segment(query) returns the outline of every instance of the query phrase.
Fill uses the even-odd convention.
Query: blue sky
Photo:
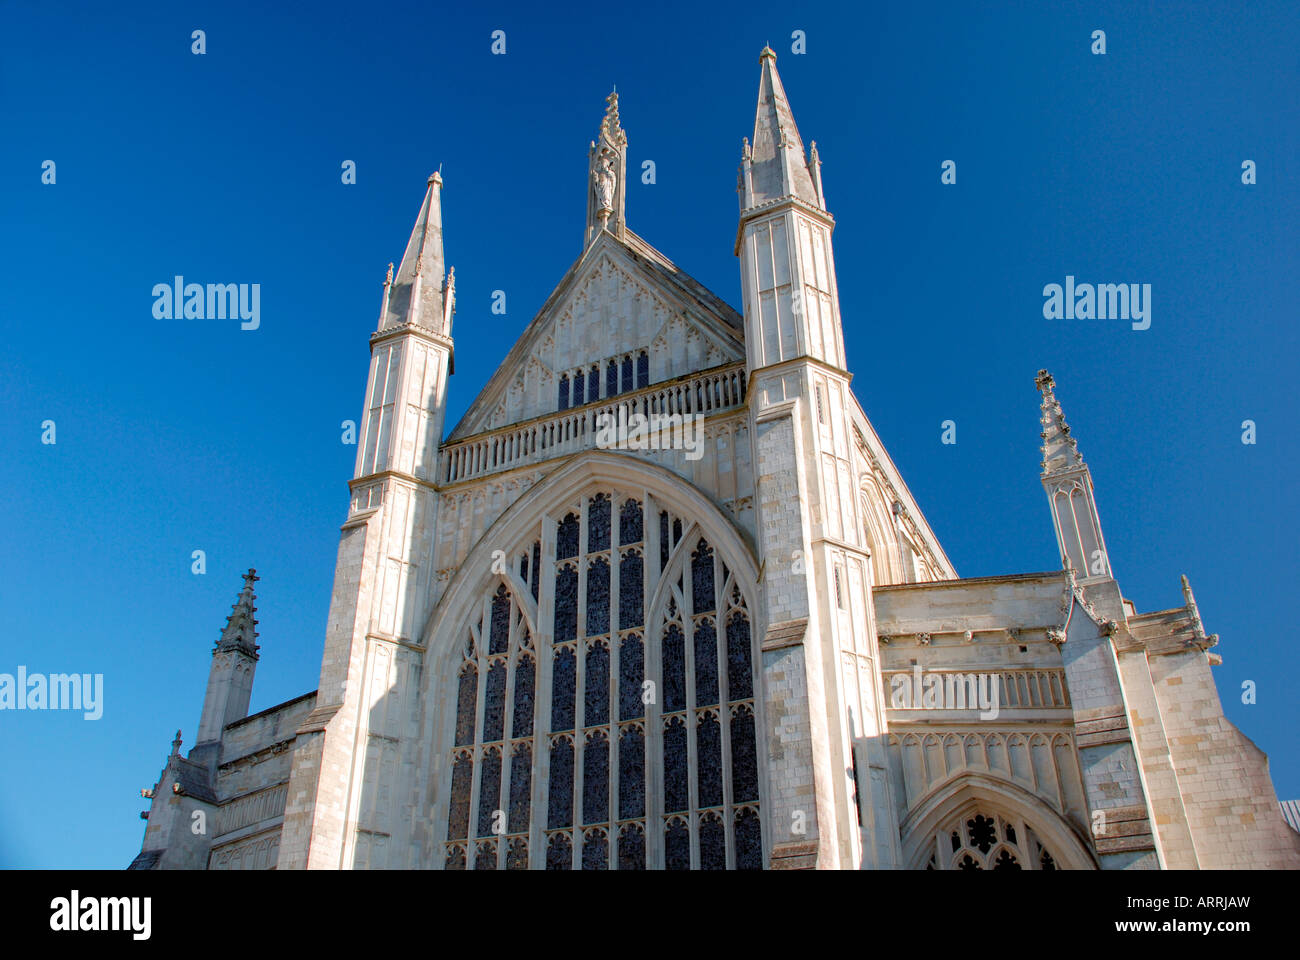
[[[960,574],[975,576],[1055,569],[1058,557],[1039,472],[1036,370],[1047,367],[1093,477],[1114,573],[1142,612],[1179,606],[1185,572],[1224,660],[1215,674],[1228,716],[1268,754],[1279,794],[1300,798],[1294,603],[1297,580],[1297,308],[1300,9],[1293,3],[1049,3],[770,5],[626,4],[462,7],[421,4],[7,4],[0,8],[0,313],[6,347],[0,354],[0,496],[8,509],[0,546],[0,671],[103,673],[103,719],[53,712],[0,714],[0,865],[125,867],[141,846],[140,789],[153,785],[177,727],[192,746],[212,648],[249,565],[257,567],[261,654],[252,710],[314,690],[355,449],[340,442],[340,421],[358,418],[384,269],[402,253],[431,171],[443,164],[446,253],[457,274],[456,361],[446,424],[452,427],[582,248],[588,146],[615,82],[633,170],[654,159],[658,182],[629,186],[628,225],[737,308],[735,179],[742,137],[752,135],[761,46],[771,43],[804,141],[819,142],[854,389]],[[151,288],[179,273],[197,282],[261,283],[261,328],[242,332],[237,321],[153,319]],[[1151,283],[1152,323],[1044,320],[1042,288],[1070,274],[1082,281]],[[508,292],[507,316],[490,314],[492,290]],[[490,55],[492,30],[506,30],[507,55]],[[1090,54],[1092,30],[1106,30],[1106,55]],[[957,184],[940,184],[942,161],[957,162]],[[206,30],[207,53],[191,54],[192,30]],[[945,419],[957,422],[957,444],[939,443]],[[207,574],[190,573],[194,549],[206,550]],[[342,161],[356,161],[357,184],[341,184]],[[1257,704],[1240,703],[1244,680],[1258,684]],[[1241,443],[1244,419],[1256,421],[1258,443]],[[40,443],[45,419],[56,421],[57,444]],[[806,31],[807,53],[791,53],[792,31]],[[1240,182],[1245,159],[1256,161],[1258,183]],[[41,184],[43,161],[56,161],[56,184]]]

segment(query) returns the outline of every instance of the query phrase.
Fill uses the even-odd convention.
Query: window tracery
[[[925,869],[930,870],[948,869],[974,871],[981,870],[1057,870],[1056,861],[1030,826],[1022,820],[983,810],[972,810],[960,816],[937,832]]]
[[[760,869],[764,864],[750,610],[734,573],[698,529],[665,509],[647,515],[646,498],[602,492],[590,495],[514,552],[516,580],[496,583],[467,631],[457,672],[452,743],[444,784],[447,798],[443,866],[448,869]],[[539,649],[515,589],[527,586],[549,628],[550,640]]]

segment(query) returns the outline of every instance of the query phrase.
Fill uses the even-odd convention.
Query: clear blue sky
[[[457,273],[456,360],[447,423],[453,425],[581,248],[588,146],[615,82],[634,169],[653,158],[658,183],[630,186],[629,226],[738,308],[735,181],[742,137],[752,135],[761,46],[771,43],[803,138],[820,146],[854,389],[962,576],[1053,570],[1058,557],[1039,475],[1037,369],[1048,367],[1093,478],[1114,572],[1140,611],[1180,606],[1179,573],[1188,573],[1225,663],[1215,671],[1228,716],[1269,755],[1280,795],[1300,798],[1294,601],[1297,591],[1297,309],[1300,7],[1293,3],[1033,3],[854,3],[803,11],[788,3],[434,6],[430,4],[6,4],[0,8],[0,278],[3,532],[0,536],[0,671],[104,673],[105,715],[0,713],[0,865],[125,867],[141,846],[140,788],[153,785],[177,727],[192,746],[212,649],[248,566],[257,567],[261,652],[253,710],[314,690],[355,448],[340,443],[340,421],[358,417],[385,266],[400,257],[431,171],[443,163],[446,252]],[[199,282],[261,283],[261,329],[242,333],[236,321],[154,320],[151,287],[179,274]],[[1044,320],[1042,287],[1065,279],[1152,284],[1153,324]],[[508,315],[489,313],[492,290],[508,291]],[[492,30],[507,31],[507,55],[489,54]],[[940,185],[940,164],[957,161],[957,185]],[[1092,30],[1106,30],[1107,55],[1090,54]],[[957,445],[939,443],[943,420],[957,421]],[[190,573],[192,550],[207,551],[207,575]],[[1241,444],[1242,420],[1257,422],[1258,444]],[[191,30],[206,30],[206,55],[191,54]],[[40,444],[43,420],[57,422],[57,445]],[[1242,681],[1258,683],[1258,704],[1241,704]],[[1240,183],[1244,159],[1256,161],[1258,184]],[[340,183],[342,161],[357,162],[357,184]],[[807,32],[807,54],[790,53],[795,29]],[[44,160],[56,161],[56,185],[40,183]]]

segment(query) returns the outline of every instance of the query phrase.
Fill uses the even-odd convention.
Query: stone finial
[[[589,245],[600,234],[607,231],[621,239],[625,233],[626,165],[627,137],[621,125],[618,107],[618,96],[616,89],[607,96],[605,113],[601,122],[597,139],[591,142],[589,150],[589,176],[587,222],[585,244]]]
[[[1041,465],[1043,477],[1084,466],[1075,441],[1070,435],[1070,429],[1065,420],[1062,409],[1054,393],[1055,381],[1048,371],[1044,369],[1037,372],[1035,383],[1042,395],[1041,416],[1042,461]]]
[[[243,577],[244,585],[234,605],[214,652],[237,651],[257,659],[256,629],[254,583],[260,579],[251,567]]]
[[[616,89],[606,98],[607,108],[602,124],[601,133],[614,143],[626,143],[626,135],[621,126],[618,109],[618,95]]]
[[[175,738],[172,742],[172,756],[177,756],[180,752],[180,748],[182,744],[182,731],[178,728]]]

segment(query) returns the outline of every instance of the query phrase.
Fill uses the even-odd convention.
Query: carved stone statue
[[[613,212],[616,180],[613,157],[606,151],[598,162],[595,174],[595,185],[598,209],[603,219]]]

